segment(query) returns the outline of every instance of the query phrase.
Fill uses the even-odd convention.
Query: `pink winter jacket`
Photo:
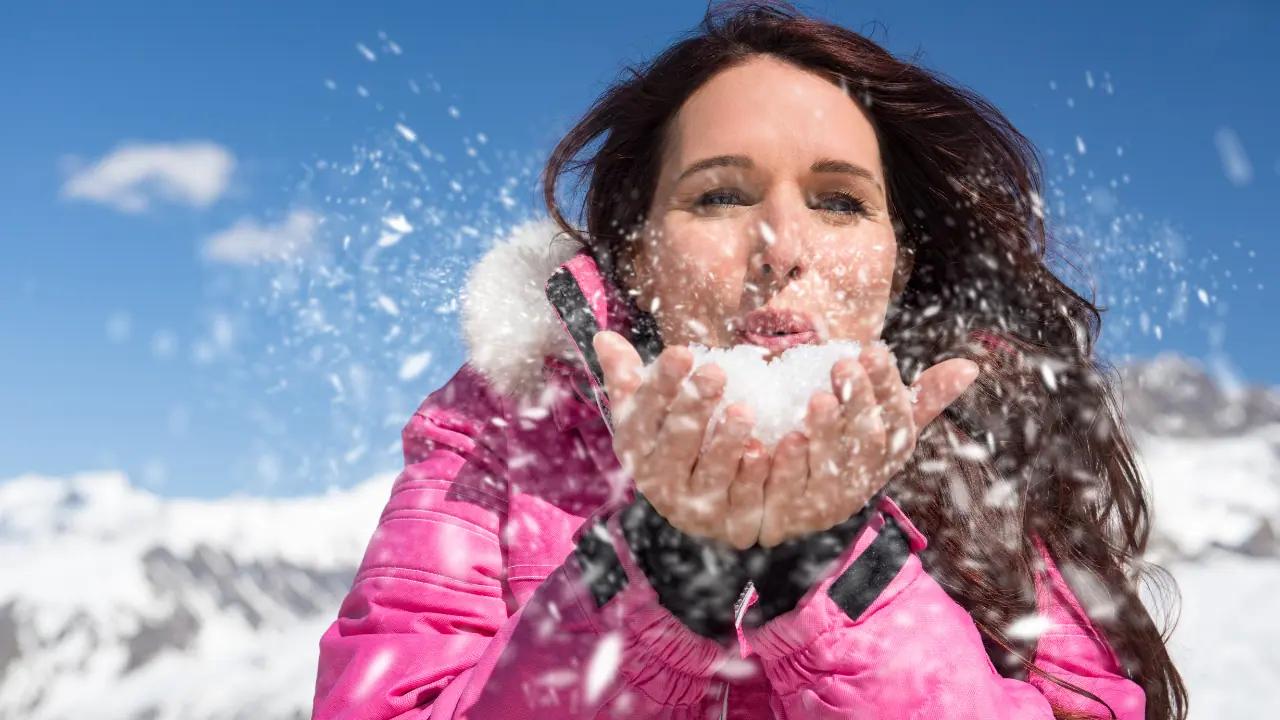
[[[890,499],[883,499],[847,549],[793,609],[722,642],[696,634],[663,608],[622,534],[616,510],[633,498],[613,451],[589,336],[597,327],[628,328],[616,295],[587,254],[546,249],[554,230],[545,221],[525,225],[479,261],[468,280],[463,317],[470,358],[445,385],[429,395],[403,429],[404,466],[337,617],[321,638],[312,720],[596,718],[777,718],[791,720],[818,718],[1053,718],[1052,705],[1088,716],[1110,718],[1108,708],[1032,673],[1027,681],[1003,678],[992,665],[972,618],[922,568],[917,554],[928,542]],[[1042,668],[1102,699],[1120,720],[1144,718],[1144,692],[1120,671],[1116,657],[1051,562],[1038,584],[1039,613],[1048,619],[1034,658]],[[579,312],[557,313],[543,287],[553,275],[563,285],[561,297],[580,303]]]

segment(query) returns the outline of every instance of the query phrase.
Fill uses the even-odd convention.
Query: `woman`
[[[322,638],[313,718],[1122,718],[1183,718],[1186,693],[1134,585],[1147,533],[1147,507],[1107,379],[1092,357],[1099,311],[1048,271],[1035,151],[995,108],[845,29],[770,4],[709,12],[699,34],[681,41],[605,93],[555,149],[543,178],[552,221],[525,224],[476,264],[464,294],[469,360],[445,386],[430,394],[403,431],[405,463],[340,614]],[[813,395],[800,431],[768,449],[752,438],[750,408],[735,405],[710,424],[725,378],[713,364],[693,372],[689,343],[722,347],[750,341],[775,354],[796,343],[856,339],[864,352],[831,368],[831,391]],[[572,164],[588,178],[582,232],[564,218],[556,202],[557,181]]]

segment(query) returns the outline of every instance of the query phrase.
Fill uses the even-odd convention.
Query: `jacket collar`
[[[599,330],[610,329],[632,339],[646,362],[658,352],[657,332],[602,272],[586,248],[561,236],[565,235],[551,219],[543,218],[524,222],[498,241],[471,267],[462,296],[462,332],[468,348],[468,361],[499,393],[520,401],[552,391],[548,405],[560,430],[603,416],[608,421],[608,402],[603,393],[599,366],[590,339]]]

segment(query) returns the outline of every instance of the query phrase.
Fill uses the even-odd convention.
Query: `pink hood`
[[[928,542],[890,499],[883,500],[855,540],[793,610],[721,642],[693,633],[662,606],[622,535],[616,513],[634,494],[614,455],[589,337],[598,327],[630,332],[622,301],[587,254],[551,242],[557,230],[546,220],[524,224],[485,255],[471,271],[463,296],[468,360],[447,383],[429,395],[402,431],[405,467],[397,479],[349,593],[321,640],[312,720],[358,720],[486,718],[1053,718],[1053,707],[1092,717],[1143,718],[1144,694],[1121,670],[1114,655],[1050,561],[1038,585],[1041,634],[1036,657],[1039,666],[1094,696],[1090,699],[1034,674],[1026,681],[1001,677],[993,667],[972,619],[922,568],[917,554]]]

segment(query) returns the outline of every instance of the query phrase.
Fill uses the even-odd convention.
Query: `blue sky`
[[[537,165],[558,137],[624,65],[656,52],[700,19],[703,2],[396,3],[24,3],[7,3],[2,22],[0,143],[6,171],[0,174],[0,401],[0,476],[116,468],[156,491],[171,495],[298,494],[353,482],[397,464],[398,430],[421,398],[447,378],[462,360],[449,299],[461,268],[480,251],[487,232],[535,212]],[[1271,213],[1280,197],[1280,142],[1277,138],[1280,10],[1273,3],[1029,3],[813,2],[802,6],[861,31],[990,98],[1041,150],[1066,226],[1101,240],[1089,253],[1112,309],[1104,316],[1104,346],[1113,361],[1176,350],[1247,383],[1278,384],[1275,271],[1280,265]],[[278,263],[238,264],[236,255],[284,238],[328,247],[327,271],[289,272]],[[138,184],[119,173],[160,171],[163,180]]]

